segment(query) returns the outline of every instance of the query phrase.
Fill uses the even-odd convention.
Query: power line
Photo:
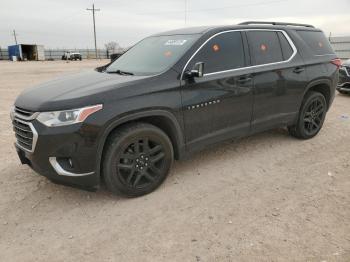
[[[95,49],[95,53],[96,59],[98,58],[97,53],[97,48],[96,33],[95,18],[95,13],[96,11],[100,11],[100,9],[95,9],[94,4],[92,5],[92,9],[88,8],[85,10],[92,11],[93,18],[93,22],[94,36]]]
[[[187,0],[185,0],[185,27],[187,23]]]

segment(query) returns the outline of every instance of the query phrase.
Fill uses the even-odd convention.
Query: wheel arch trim
[[[96,165],[96,174],[100,175],[101,167],[101,163],[103,152],[107,138],[112,131],[119,126],[128,122],[133,121],[147,117],[164,117],[171,122],[172,125],[174,126],[176,139],[175,143],[179,151],[179,155],[183,154],[185,146],[183,132],[179,123],[176,117],[172,113],[167,110],[161,109],[152,109],[145,111],[139,112],[135,112],[115,119],[103,130],[103,134],[101,135],[100,140],[98,147]]]
[[[328,87],[330,96],[332,95],[331,89],[332,83],[330,79],[326,78],[321,78],[323,79],[317,79],[310,82],[306,87],[304,92],[302,96],[302,98],[300,102],[300,107],[305,96],[307,92],[309,92],[313,87],[321,85],[324,85]],[[331,96],[329,99],[331,100]],[[328,101],[326,102],[330,102],[332,101]]]

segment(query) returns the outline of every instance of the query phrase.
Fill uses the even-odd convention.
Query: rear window
[[[323,32],[315,31],[298,31],[298,33],[310,48],[310,51],[315,55],[335,54],[329,42],[325,36]]]
[[[276,32],[264,31],[248,31],[247,34],[249,42],[250,49],[253,56],[253,65],[259,65],[266,64],[283,61],[283,57],[280,42]]]

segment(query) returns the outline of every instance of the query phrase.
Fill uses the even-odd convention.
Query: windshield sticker
[[[267,46],[265,44],[261,44],[260,48],[262,52],[263,50],[263,52],[267,51]]]
[[[170,46],[179,46],[183,45],[188,41],[186,40],[168,40],[165,44],[165,45]]]
[[[218,44],[214,44],[212,47],[212,48],[214,52],[218,52],[220,49],[220,48]]]
[[[172,52],[170,51],[166,51],[164,54],[164,56],[168,57],[172,56]]]

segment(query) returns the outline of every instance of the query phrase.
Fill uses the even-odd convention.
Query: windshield
[[[130,49],[110,65],[106,70],[107,73],[114,73],[123,72],[135,75],[151,75],[160,73],[168,69],[175,64],[194,42],[198,39],[199,35],[169,35],[167,36],[156,36],[145,38]]]

